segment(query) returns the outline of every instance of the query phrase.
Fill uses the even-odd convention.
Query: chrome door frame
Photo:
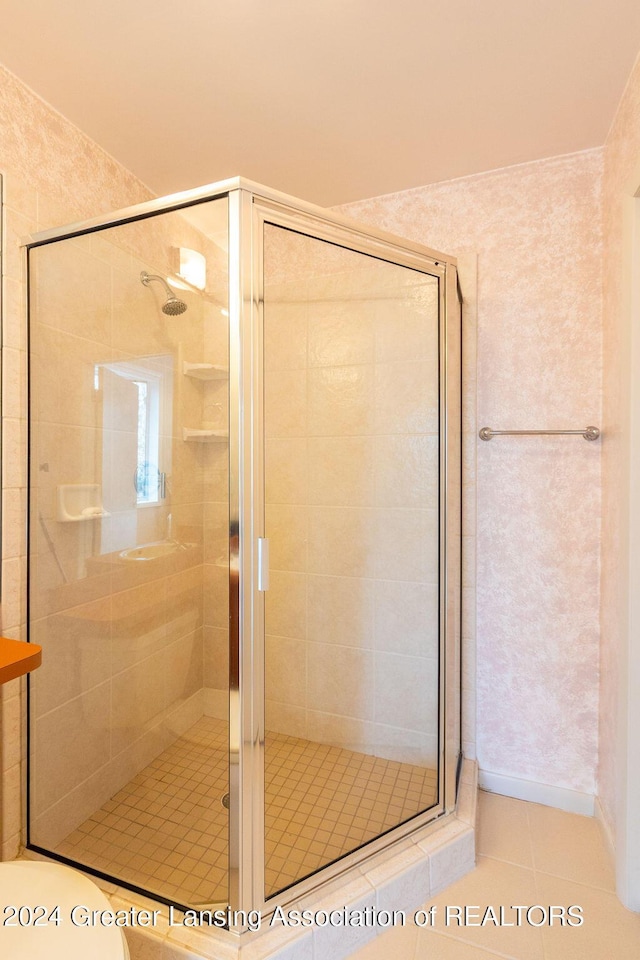
[[[241,377],[237,390],[238,418],[243,434],[239,444],[238,477],[245,478],[238,497],[240,526],[247,534],[241,541],[241,626],[239,725],[243,725],[241,759],[246,795],[235,797],[243,812],[237,822],[242,831],[230,837],[230,857],[242,864],[241,880],[230,885],[230,907],[241,912],[256,908],[266,917],[277,904],[284,907],[433,821],[455,811],[457,770],[460,750],[459,648],[460,644],[460,396],[460,310],[455,259],[393,236],[368,230],[341,217],[281,195],[254,189],[255,185],[239,184],[237,201],[230,198],[230,220],[236,217],[236,226],[230,226],[230,258],[236,255],[231,242],[232,235],[245,239],[238,251],[238,268],[231,280],[238,290],[230,305],[230,324],[241,333],[240,362],[231,361],[230,378]],[[264,596],[257,584],[257,539],[265,536],[264,519],[264,306],[263,231],[268,223],[439,278],[440,531],[439,571],[440,587],[439,726],[438,804],[288,888],[284,893],[265,898],[264,800],[264,675],[265,671]]]

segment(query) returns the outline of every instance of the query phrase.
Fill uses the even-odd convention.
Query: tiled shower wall
[[[141,269],[167,276],[172,248],[186,244],[212,256],[205,239],[176,213],[43,247],[32,254],[32,419],[35,443],[31,528],[34,542],[31,608],[32,638],[43,645],[43,665],[33,677],[35,707],[32,841],[46,847],[57,843],[201,716],[203,671],[203,570],[204,474],[202,445],[183,441],[183,427],[200,427],[206,414],[203,393],[183,372],[182,363],[204,360],[204,328],[221,310],[195,293],[184,292],[188,313],[168,318],[159,309],[164,299],[140,283]],[[149,370],[160,375],[162,468],[167,476],[166,497],[157,505],[137,505],[134,482],[138,428],[137,393],[131,381],[117,374],[132,365],[143,379]],[[95,483],[106,517],[66,521],[59,512],[58,491]],[[153,562],[122,559],[122,549],[175,538],[189,545]]]
[[[273,228],[267,236],[265,268],[266,487],[267,533],[272,542],[271,585],[266,597],[267,663],[267,728],[407,762],[437,764],[438,682],[438,285],[433,278]],[[278,272],[279,260],[289,268]]]

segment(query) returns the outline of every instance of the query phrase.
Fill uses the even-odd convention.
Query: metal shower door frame
[[[439,564],[440,574],[439,723],[438,804],[287,889],[276,901],[284,907],[435,819],[455,811],[457,770],[460,747],[460,334],[460,308],[455,260],[394,236],[370,230],[314,206],[242,181],[238,190],[229,192],[230,350],[230,521],[241,529],[238,596],[231,598],[238,608],[238,664],[229,671],[238,678],[237,689],[230,689],[230,786],[229,885],[231,910],[259,910],[266,916],[275,908],[275,897],[265,898],[264,771],[265,737],[265,633],[264,592],[259,589],[259,541],[265,537],[264,392],[264,309],[263,234],[267,223],[439,278],[439,372],[440,487]]]

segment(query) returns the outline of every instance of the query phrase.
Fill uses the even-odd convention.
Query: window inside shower
[[[29,678],[29,847],[180,907],[222,904],[248,909],[280,902],[321,869],[330,872],[453,808],[459,700],[447,707],[445,644],[454,650],[447,681],[455,686],[459,608],[459,335],[456,326],[454,269],[445,262],[291,208],[284,212],[244,189],[164,208],[160,202],[78,229],[35,238],[29,248],[30,380],[29,557],[29,633],[43,648],[43,666]],[[207,279],[203,291],[175,272],[181,247],[204,255]]]

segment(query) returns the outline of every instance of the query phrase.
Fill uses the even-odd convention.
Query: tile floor
[[[432,769],[387,760],[365,754],[279,734],[267,734],[265,746],[265,782],[266,884],[267,896],[272,895],[434,804],[436,799],[436,772]]]
[[[58,853],[147,890],[190,906],[227,900],[227,843],[228,813],[221,800],[228,790],[228,738],[226,722],[204,717],[57,846]],[[434,804],[436,793],[435,771],[279,734],[267,734],[265,760],[266,895],[279,891],[395,825]]]
[[[477,866],[471,873],[428,902],[438,907],[434,929],[417,928],[407,916],[407,926],[388,930],[351,956],[351,960],[540,960],[640,960],[640,916],[625,909],[615,896],[613,871],[597,821],[544,806],[480,792]],[[581,905],[584,921],[581,927],[559,926],[444,926],[445,906],[477,906],[481,917],[486,906],[506,906],[546,906]],[[542,912],[531,913],[536,923]],[[513,919],[513,914],[505,913],[505,920]]]
[[[159,895],[187,904],[227,900],[227,836],[228,814],[221,801],[228,788],[228,742],[227,725],[221,721],[204,718],[194,725],[83,823],[56,848],[57,852],[75,861]]]

